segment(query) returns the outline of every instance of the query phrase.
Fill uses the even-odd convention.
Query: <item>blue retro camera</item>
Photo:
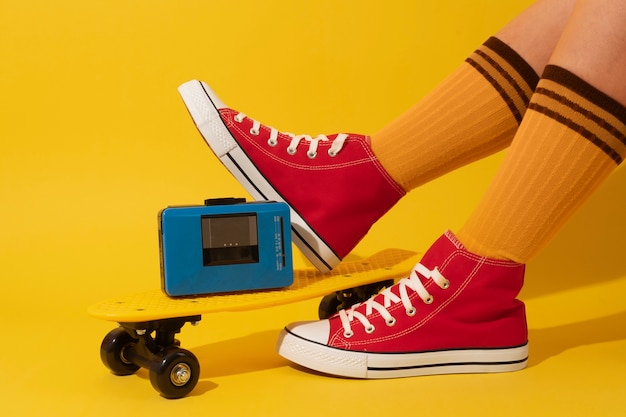
[[[289,208],[285,203],[273,202],[245,202],[245,199],[226,198],[206,200],[204,206],[167,207],[159,213],[159,228],[162,290],[170,296],[184,296],[286,287],[293,283],[293,272]]]

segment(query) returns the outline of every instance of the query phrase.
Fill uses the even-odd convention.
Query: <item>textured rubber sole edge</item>
[[[205,83],[193,79],[181,85],[178,90],[194,122],[202,137],[222,163],[252,197],[257,201],[268,200],[285,202],[289,205],[291,218],[292,240],[296,246],[317,269],[323,272],[328,272],[338,265],[341,259],[288,203],[269,183],[239,146],[224,124],[217,109],[224,106]]]
[[[528,344],[507,348],[485,349],[464,349],[395,354],[372,353],[351,351],[334,348],[306,340],[284,329],[278,338],[277,349],[279,355],[295,363],[315,371],[336,376],[364,379],[377,379],[464,373],[495,373],[516,371],[526,368],[528,360]]]

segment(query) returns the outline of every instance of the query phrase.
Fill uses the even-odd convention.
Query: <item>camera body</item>
[[[286,287],[293,283],[293,270],[289,207],[283,202],[245,202],[245,199],[226,198],[206,200],[205,205],[169,207],[159,211],[159,235],[162,289],[168,296],[185,296]]]

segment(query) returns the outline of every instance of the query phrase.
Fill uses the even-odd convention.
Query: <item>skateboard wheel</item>
[[[394,285],[394,280],[386,280],[384,281],[377,282],[339,291],[335,293],[324,296],[320,302],[318,309],[318,315],[320,319],[326,319],[340,310],[349,308],[358,303],[362,303],[366,301],[371,297],[384,289]]]
[[[134,374],[140,367],[126,359],[124,353],[127,348],[134,345],[137,341],[122,327],[118,327],[107,334],[103,340],[101,345],[100,352],[101,359],[103,363],[113,374],[121,376]]]
[[[320,302],[318,309],[318,317],[323,320],[329,317],[334,314],[339,310],[342,303],[337,294],[333,293],[328,295],[324,296]]]
[[[184,397],[194,389],[199,379],[200,369],[199,363],[194,354],[186,350],[178,348],[171,348],[161,353],[157,354],[150,368],[150,380],[153,387],[164,397],[170,399],[175,399]]]

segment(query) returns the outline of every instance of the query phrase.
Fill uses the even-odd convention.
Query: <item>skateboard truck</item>
[[[140,367],[148,370],[152,386],[164,397],[170,399],[182,398],[192,391],[198,382],[200,371],[199,363],[194,354],[187,350],[180,348],[180,343],[175,337],[186,323],[197,324],[201,319],[201,315],[141,322],[119,323],[121,325],[107,334],[102,342],[100,351],[102,362],[113,374],[121,376],[134,374]]]

